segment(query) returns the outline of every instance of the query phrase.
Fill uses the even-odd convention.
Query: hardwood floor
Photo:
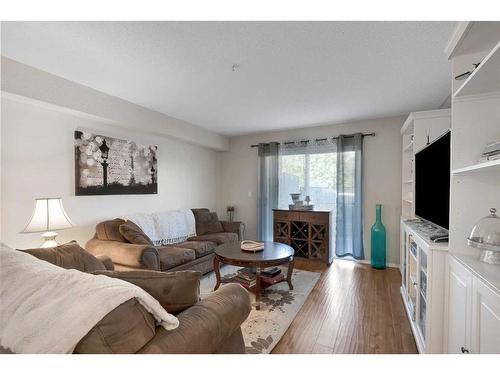
[[[418,353],[399,292],[400,276],[399,270],[392,268],[384,270],[375,270],[368,266],[345,260],[337,260],[329,267],[323,264],[302,259],[296,259],[295,264],[296,268],[323,273],[320,279],[289,328],[272,353],[290,354],[295,353]]]

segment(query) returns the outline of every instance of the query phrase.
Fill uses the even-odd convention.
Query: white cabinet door
[[[447,353],[466,353],[470,351],[470,337],[471,306],[472,284],[472,277],[471,273],[453,258],[449,257],[448,290],[448,342]]]
[[[474,276],[473,281],[472,321],[472,328],[471,332],[472,348],[472,353],[500,353],[500,296]]]

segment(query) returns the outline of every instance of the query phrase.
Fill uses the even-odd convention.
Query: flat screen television
[[[450,189],[450,147],[451,133],[449,131],[415,154],[415,215],[420,218],[428,221],[447,230],[449,229],[449,211]]]

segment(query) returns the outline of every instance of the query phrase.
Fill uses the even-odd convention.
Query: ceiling
[[[87,86],[225,135],[232,135],[401,115],[413,111],[439,108],[450,93],[450,65],[443,51],[454,26],[454,22],[2,22],[2,55]],[[233,64],[240,65],[233,72]]]

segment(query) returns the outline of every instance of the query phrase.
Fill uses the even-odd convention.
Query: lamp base
[[[54,247],[59,245],[55,239],[58,234],[57,232],[45,232],[42,236],[42,237],[44,240],[43,245],[42,243],[41,248],[49,248]]]

